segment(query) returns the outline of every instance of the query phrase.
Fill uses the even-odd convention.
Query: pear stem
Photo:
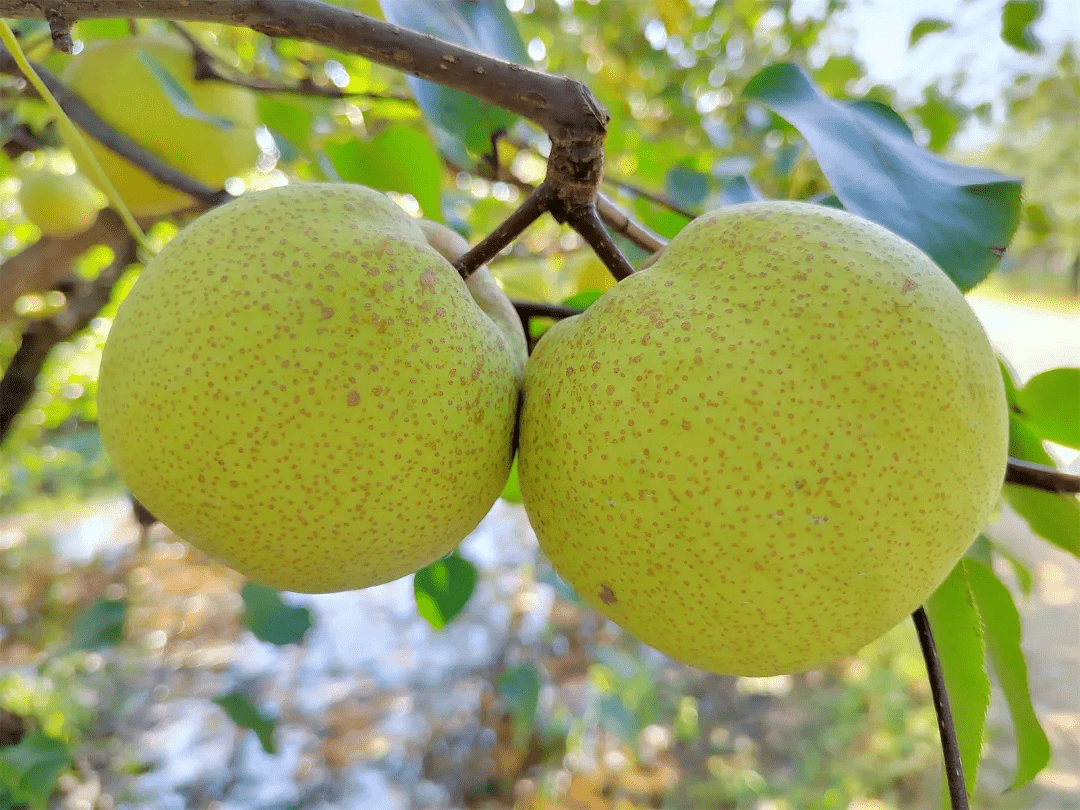
[[[531,224],[550,208],[556,197],[553,187],[546,183],[541,183],[514,212],[487,236],[455,262],[455,267],[463,279],[467,279],[475,270],[486,264],[515,239]]]
[[[1080,493],[1080,475],[1071,474],[1061,471],[1049,466],[1009,457],[1005,477],[1005,483],[1019,485],[1051,492],[1062,493]]]
[[[969,803],[957,737],[941,666],[929,620],[924,608],[920,606],[912,615],[927,669],[942,745],[946,776],[952,810],[969,810]]]
[[[598,214],[595,202],[589,201],[566,211],[566,222],[578,233],[582,236],[616,279],[620,281],[632,275],[635,271],[608,232]]]

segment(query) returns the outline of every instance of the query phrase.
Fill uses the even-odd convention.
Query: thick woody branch
[[[136,258],[134,240],[124,230],[125,242],[117,252],[114,261],[91,282],[72,276],[55,286],[67,295],[68,305],[53,317],[32,321],[24,330],[20,345],[0,381],[0,443],[12,427],[16,417],[33,395],[38,377],[50,352],[59,343],[69,339],[88,325],[108,301],[113,286],[124,270]]]
[[[1005,479],[1006,483],[1058,493],[1080,493],[1080,475],[1070,474],[1049,466],[1010,457],[1007,466]]]
[[[34,65],[35,71],[71,120],[77,124],[97,141],[112,151],[143,169],[156,179],[189,195],[205,206],[212,207],[230,199],[227,191],[211,188],[168,165],[134,141],[120,133],[97,115],[85,102],[39,65]],[[21,72],[10,53],[6,49],[0,48],[0,73],[21,76]]]
[[[128,243],[129,237],[122,221],[114,211],[107,209],[100,213],[94,224],[84,232],[70,237],[43,237],[0,264],[0,323],[5,323],[14,316],[14,303],[23,295],[52,289],[58,281],[70,273],[73,264],[80,255],[95,245],[103,245],[117,253]]]
[[[581,201],[582,193],[593,199],[599,183],[603,159],[603,143],[608,117],[586,85],[570,78],[551,75],[455,45],[315,0],[198,0],[68,0],[63,5],[68,18],[157,18],[182,21],[214,22],[247,27],[272,37],[286,37],[319,43],[470,94],[539,124],[553,140],[553,160],[549,164],[548,180],[561,195],[566,188],[568,205]],[[56,0],[0,0],[0,17],[45,19]],[[590,192],[581,183],[594,181]]]

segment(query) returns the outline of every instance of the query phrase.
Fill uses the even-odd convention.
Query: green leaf
[[[764,195],[750,179],[742,174],[722,180],[722,190],[719,201],[723,205],[731,205],[746,202],[750,202],[764,199]]]
[[[396,124],[388,127],[366,142],[351,137],[345,141],[326,143],[323,148],[342,180],[362,184],[380,191],[392,191],[413,194],[427,218],[441,220],[441,181],[442,163],[435,145],[428,134],[405,124]]]
[[[0,748],[0,788],[6,788],[16,803],[28,805],[33,810],[46,810],[59,777],[70,765],[71,755],[64,741],[33,731],[24,737],[18,744]]]
[[[563,305],[579,309],[583,311],[604,295],[604,291],[594,290],[585,290],[567,298],[562,301]]]
[[[923,103],[912,109],[912,113],[917,116],[929,133],[930,137],[927,147],[932,151],[942,151],[956,133],[965,119],[966,110],[950,98],[943,96],[935,87],[926,89]]]
[[[927,35],[950,30],[953,26],[952,22],[945,19],[933,17],[929,17],[920,19],[914,24],[910,32],[908,45],[909,49],[914,47],[917,43]]]
[[[761,101],[798,128],[811,145],[820,166],[847,210],[884,225],[928,253],[962,290],[970,289],[987,275],[998,260],[994,252],[1006,248],[1019,223],[1021,203],[1019,181],[985,169],[954,164],[918,146],[905,122],[889,106],[873,101],[840,102],[824,96],[800,67],[790,63],[768,66],[749,81],[743,95]]]
[[[242,597],[245,605],[244,624],[258,639],[278,646],[299,642],[311,627],[312,623],[310,611],[306,607],[288,605],[282,600],[278,591],[260,583],[249,581],[242,588]]]
[[[702,172],[683,166],[674,166],[667,173],[665,179],[666,194],[679,207],[692,210],[700,207],[708,195],[710,190],[711,180],[710,176]]]
[[[1044,6],[1044,0],[1010,0],[1002,6],[1001,23],[1001,39],[1014,48],[1026,53],[1035,54],[1042,52],[1042,44],[1031,29],[1032,24],[1042,17]]]
[[[476,0],[442,0],[435,2],[418,3],[411,0],[379,0],[386,21],[486,54],[522,64],[527,62],[527,53],[513,18],[503,3],[489,3]],[[419,105],[430,123],[473,154],[486,155],[492,152],[492,135],[508,130],[517,120],[517,116],[460,91],[407,75],[407,81]]]
[[[500,495],[501,498],[511,503],[522,503],[522,498],[518,476],[518,464],[516,455],[515,455],[508,478]]]
[[[497,678],[496,685],[501,696],[510,706],[516,742],[520,746],[526,742],[533,732],[541,685],[540,673],[533,665],[521,664],[504,670]]]
[[[973,793],[976,781],[986,715],[990,698],[990,685],[986,670],[982,625],[969,582],[968,568],[978,562],[964,558],[958,563],[926,603],[925,608],[929,618],[940,660],[957,735],[968,793]]]
[[[1027,666],[1021,646],[1021,621],[1010,592],[989,567],[972,559],[968,564],[968,578],[982,619],[986,649],[995,677],[1005,696],[1013,724],[1017,748],[1017,767],[1010,790],[1030,782],[1047,764],[1050,756],[1050,744],[1033,709],[1027,674]]]
[[[1080,368],[1057,368],[1040,373],[1033,377],[1017,392],[1016,401],[1025,421],[1040,434],[1043,439],[1080,450]]]
[[[300,155],[307,155],[310,150],[310,143],[316,116],[314,110],[315,104],[320,100],[294,97],[282,97],[266,94],[260,94],[258,100],[258,113],[260,122],[267,126],[273,136],[284,161],[290,162]]]
[[[127,20],[121,19],[89,19],[87,20],[79,20],[73,27],[73,35],[79,39],[89,42],[104,39],[114,39],[123,38],[131,35],[131,30]]]
[[[76,617],[72,629],[70,647],[74,649],[93,650],[118,644],[122,639],[128,604],[127,599],[112,599],[102,598]]]
[[[173,107],[181,116],[207,123],[221,130],[231,130],[236,126],[234,122],[226,118],[209,114],[205,112],[196,106],[187,92],[158,60],[148,52],[140,49],[136,53],[139,60],[153,76],[162,88]]]
[[[1024,519],[1035,533],[1073,555],[1080,557],[1080,500],[1074,495],[1047,492],[1017,485],[1007,484],[1002,489],[1008,502]],[[1020,459],[1054,466],[1054,461],[1043,447],[1040,438],[1022,418],[1014,413],[1010,413],[1009,455]]]
[[[249,697],[239,691],[233,691],[213,699],[214,703],[220,706],[237,726],[251,730],[255,733],[264,751],[268,754],[272,755],[276,754],[276,747],[274,739],[274,732],[276,728],[276,721],[270,716],[261,712],[252,702]]]
[[[1010,366],[1005,358],[998,356],[998,363],[1002,376],[1006,394],[1007,402],[1011,409],[1016,406],[1016,402],[1017,390],[1015,382],[1016,372]]]
[[[456,553],[435,562],[416,572],[414,579],[414,595],[419,613],[436,629],[442,629],[460,613],[471,597],[477,580],[477,569],[470,563]]]

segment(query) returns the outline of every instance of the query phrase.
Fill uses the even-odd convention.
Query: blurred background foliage
[[[1076,45],[1035,37],[1042,3],[970,2],[993,20],[995,36],[1029,59],[993,100],[962,101],[969,78],[962,66],[924,86],[873,84],[844,21],[857,0],[798,2],[660,0],[611,3],[531,0],[506,0],[505,5],[458,3],[481,21],[471,29],[506,34],[507,11],[521,36],[497,44],[527,63],[585,81],[610,112],[605,193],[655,231],[670,238],[693,214],[750,197],[820,199],[831,187],[799,130],[742,92],[750,79],[777,61],[798,63],[828,97],[879,100],[901,113],[921,146],[957,162],[1026,179],[1022,221],[1005,261],[978,289],[988,295],[1026,296],[1075,313],[1080,253],[1080,130],[1076,124],[1080,85]],[[580,769],[559,792],[615,797],[598,807],[664,806],[669,807],[855,808],[924,807],[937,800],[939,748],[921,660],[910,628],[899,629],[871,647],[857,662],[811,675],[720,689],[712,677],[678,668],[660,676],[640,663],[641,649],[621,636],[592,645],[588,677],[601,710],[593,719],[574,719],[568,703],[552,712],[554,726],[540,731],[565,740],[566,751],[552,752],[540,733],[542,757],[570,753],[597,766]],[[350,55],[223,25],[186,24],[225,74],[260,79],[279,88],[305,82],[319,93],[258,92],[260,165],[229,184],[233,193],[295,180],[345,180],[388,191],[411,213],[445,221],[475,241],[495,227],[543,176],[546,141],[535,129],[468,102],[434,113],[401,74]],[[8,663],[36,663],[35,674],[0,675],[0,706],[33,719],[37,730],[74,746],[94,728],[85,692],[108,667],[93,648],[116,627],[108,585],[137,567],[106,573],[65,563],[43,537],[0,549],[4,575],[27,583],[22,595],[7,597],[0,647]],[[96,369],[114,310],[139,273],[133,264],[113,288],[111,302],[82,330],[50,351],[31,399],[0,446],[0,516],[46,515],[124,492],[101,447],[95,424]],[[13,76],[0,77],[0,261],[15,257],[41,237],[17,203],[18,171],[34,167],[74,168],[46,110]],[[606,288],[612,280],[577,236],[544,219],[493,263],[493,271],[512,298],[558,302]],[[8,367],[29,324],[64,312],[64,293],[46,290],[22,296],[0,313],[0,369]],[[75,24],[77,42],[170,30],[160,21],[91,20]],[[27,53],[58,75],[70,58],[52,50],[47,25],[22,20],[16,25]],[[519,670],[498,683],[534,739],[535,674]],[[963,12],[955,20],[929,17],[895,36],[923,50],[958,33]],[[92,282],[113,259],[112,250],[99,245],[78,256],[70,271]],[[129,633],[154,633],[153,610],[128,589]],[[247,632],[267,623],[260,610],[296,610],[244,591]],[[374,16],[408,15],[408,3],[359,0],[340,4]],[[266,733],[265,720],[254,707],[230,698],[229,715]],[[149,238],[158,248],[186,221],[180,215],[153,223]],[[768,701],[775,714],[740,731],[737,721],[757,701]],[[462,121],[510,128],[493,149]],[[596,750],[576,722],[601,726],[609,748]],[[629,759],[656,783],[619,781]],[[302,628],[283,644],[300,642],[309,619],[289,612],[289,624]],[[59,755],[44,749],[35,761],[48,777]],[[993,797],[985,807],[1019,807],[1015,799]],[[645,253],[621,240],[635,265]],[[858,796],[877,796],[878,804],[852,804]],[[81,627],[81,642],[71,647],[72,626]],[[686,779],[664,771],[676,760]],[[35,148],[18,146],[29,132]]]

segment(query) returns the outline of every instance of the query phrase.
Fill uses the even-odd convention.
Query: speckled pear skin
[[[495,501],[508,477],[519,388],[508,343],[472,299],[459,274],[425,240],[417,224],[386,196],[356,185],[307,183],[247,194],[193,221],[148,264],[117,314],[103,353],[98,398],[100,429],[109,454],[136,497],[177,534],[241,572],[276,588],[304,592],[327,592],[361,588],[397,579],[447,554],[475,527]]]
[[[891,232],[845,212],[802,203],[768,202],[733,206],[701,216],[679,233],[654,265],[615,286],[582,315],[558,323],[542,338],[528,363],[520,426],[519,477],[525,506],[542,547],[560,574],[599,612],[648,644],[687,664],[727,675],[766,676],[802,671],[850,655],[906,618],[947,575],[987,519],[1002,485],[1007,448],[1007,409],[1001,377],[987,337],[959,291],[929,257]]]

